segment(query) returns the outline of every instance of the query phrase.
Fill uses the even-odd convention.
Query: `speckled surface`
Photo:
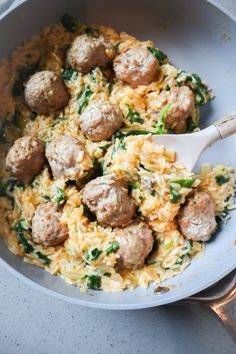
[[[45,295],[29,287],[2,268],[0,268],[0,354],[16,354],[20,353],[29,354],[61,354],[72,354],[76,353],[91,354],[97,353],[106,354],[160,353],[169,354],[206,354],[210,353],[219,354],[235,354],[235,346],[225,330],[215,317],[204,309],[200,309],[172,306],[136,311],[121,311],[97,310],[85,308],[63,302]],[[218,3],[236,16],[236,0],[212,0],[209,2]]]

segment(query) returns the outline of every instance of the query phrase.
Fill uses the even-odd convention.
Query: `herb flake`
[[[93,248],[95,249],[89,250],[86,252],[86,257],[85,255],[86,260],[90,261],[98,259],[99,257],[102,253],[102,251],[97,248]]]
[[[159,49],[157,48],[151,47],[147,47],[148,50],[155,56],[158,61],[159,61],[160,65],[164,64],[165,60],[166,62],[167,56],[167,55]]]
[[[230,178],[228,178],[222,175],[219,175],[215,176],[216,183],[220,186],[224,184],[229,182],[230,180]]]
[[[159,114],[158,119],[158,120],[154,122],[154,125],[156,129],[156,134],[162,135],[167,133],[167,129],[165,128],[165,124],[168,114],[169,110],[171,109],[172,105],[173,104],[169,103],[163,108]]]
[[[133,110],[130,104],[126,104],[128,111],[126,116],[126,120],[127,119],[132,123],[137,123],[142,124],[144,123],[144,119],[140,117],[140,114],[135,110]]]
[[[80,115],[83,111],[88,105],[90,97],[93,93],[90,88],[90,86],[86,85],[83,89],[78,98],[78,112]]]
[[[108,255],[112,253],[115,253],[120,247],[119,248],[119,243],[116,241],[112,241],[111,246],[106,249],[106,254]]]
[[[68,14],[64,14],[60,21],[62,25],[67,32],[71,32],[72,33],[77,31],[78,25],[77,21],[73,17]]]
[[[62,189],[57,186],[56,186],[54,194],[55,198],[55,201],[58,206],[60,206],[64,204],[65,202],[65,193]]]
[[[73,79],[77,78],[78,74],[77,71],[71,68],[66,68],[62,71],[61,76],[62,80],[67,81],[69,81]]]
[[[101,288],[101,277],[97,275],[90,275],[85,277],[87,286],[89,289],[98,290]]]
[[[27,239],[24,234],[25,231],[28,231],[29,228],[28,228],[24,219],[21,219],[14,225],[13,230],[17,233],[19,240],[22,245],[24,249],[25,253],[31,254],[35,254],[42,262],[43,264],[48,265],[49,265],[51,261],[47,256],[43,254],[39,251],[36,251],[34,247],[31,245]]]

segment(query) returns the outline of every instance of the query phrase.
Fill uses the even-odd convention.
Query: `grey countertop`
[[[66,303],[43,294],[30,287],[0,267],[0,354],[48,354],[70,354],[79,353],[88,354],[93,353],[110,354],[129,353],[200,354],[231,354],[235,353],[235,346],[226,331],[218,320],[210,313],[203,309],[197,309],[173,306],[169,306],[151,309],[134,311],[114,311],[89,309]],[[210,0],[214,3],[218,3],[236,16],[236,0]]]

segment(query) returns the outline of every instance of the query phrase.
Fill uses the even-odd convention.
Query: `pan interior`
[[[9,55],[17,45],[21,44],[23,40],[40,31],[44,26],[57,21],[66,12],[78,18],[81,22],[107,25],[121,31],[126,31],[141,39],[150,39],[168,55],[172,62],[188,71],[197,73],[210,84],[216,97],[214,101],[202,110],[201,123],[202,128],[235,109],[235,93],[236,71],[235,59],[236,51],[236,24],[220,11],[205,1],[201,0],[179,0],[175,3],[171,0],[159,0],[133,1],[121,0],[117,2],[102,0],[98,2],[90,0],[86,1],[72,0],[68,2],[61,0],[50,2],[43,0],[31,0],[23,4],[1,20],[0,25],[0,48],[1,58]],[[214,283],[235,267],[236,212],[234,212],[229,223],[223,226],[212,242],[208,243],[204,254],[200,259],[194,260],[190,267],[182,274],[165,283],[174,287],[168,292],[161,295],[155,295],[152,287],[145,289],[139,288],[135,290],[112,294],[91,291],[87,294],[81,294],[78,289],[67,284],[58,277],[53,277],[48,273],[25,263],[19,258],[10,253],[1,239],[0,248],[1,263],[21,276],[29,282],[41,287],[46,291],[71,302],[97,307],[120,309],[131,309],[155,306],[175,301],[199,291]],[[228,163],[236,169],[236,137],[232,137],[211,148],[203,155],[198,165],[205,162],[218,163]]]

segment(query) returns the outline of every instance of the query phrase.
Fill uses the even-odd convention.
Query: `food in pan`
[[[212,238],[220,222],[227,222],[234,207],[235,177],[233,169],[223,165],[212,166],[204,165],[198,173],[191,172],[175,159],[175,152],[153,142],[152,136],[156,134],[193,132],[198,129],[200,107],[212,98],[211,91],[198,75],[188,73],[175,67],[164,53],[150,41],[141,42],[127,33],[117,33],[109,28],[83,25],[66,14],[59,23],[46,28],[15,51],[11,57],[0,64],[0,115],[1,120],[0,143],[1,168],[0,201],[1,234],[11,251],[27,262],[43,268],[85,291],[89,288],[107,291],[121,291],[160,282],[184,271],[194,257],[200,256],[204,248],[204,242]]]

